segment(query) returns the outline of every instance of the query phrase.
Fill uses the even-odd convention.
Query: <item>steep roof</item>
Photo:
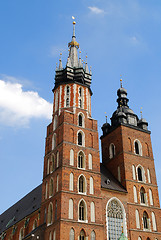
[[[105,166],[105,165],[101,163],[100,165],[101,175],[101,187],[104,188],[111,190],[122,192],[128,193],[127,192],[127,191],[121,184],[111,173]]]
[[[42,188],[42,184],[40,185],[34,189],[24,197],[0,215],[0,233],[1,233],[24,218],[40,208],[41,202]]]

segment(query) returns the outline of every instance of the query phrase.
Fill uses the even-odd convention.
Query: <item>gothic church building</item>
[[[69,55],[66,66],[63,68],[61,58],[55,75],[54,96],[52,121],[47,127],[47,131],[44,162],[43,181],[40,185],[11,207],[0,215],[0,240],[34,240],[38,239],[43,240],[117,240],[121,239],[138,240],[161,240],[161,214],[153,155],[150,134],[147,121],[143,118],[139,119],[137,115],[129,108],[128,104],[127,91],[121,86],[117,92],[117,109],[112,115],[110,124],[106,122],[102,127],[101,145],[102,147],[102,163],[100,163],[97,123],[91,116],[91,99],[92,93],[91,86],[91,72],[88,67],[87,63],[83,64],[81,58],[78,58],[78,51],[79,45],[76,40],[75,33],[75,22],[73,22],[73,32],[72,41],[68,44],[69,50]]]

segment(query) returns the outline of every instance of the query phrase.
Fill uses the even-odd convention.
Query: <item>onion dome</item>
[[[103,124],[101,128],[103,132],[103,136],[107,135],[108,132],[110,128],[110,124],[106,122],[106,123]]]
[[[138,122],[138,126],[143,129],[146,130],[148,129],[148,122],[143,118],[141,118]]]

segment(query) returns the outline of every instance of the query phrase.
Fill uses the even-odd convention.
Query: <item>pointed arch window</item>
[[[79,240],[85,240],[85,234],[84,230],[81,230],[79,238]]]
[[[73,219],[73,199],[69,199],[69,219]]]
[[[90,177],[90,194],[94,194],[94,184],[93,177]]]
[[[109,147],[109,157],[110,159],[114,158],[115,154],[115,146],[112,142]]]
[[[86,181],[84,176],[82,174],[79,178],[79,193],[86,193]]]
[[[57,124],[58,118],[56,114],[54,117],[53,130],[53,131],[57,128]]]
[[[56,161],[57,159],[56,164],[57,169],[59,166],[59,151],[57,151],[57,157]]]
[[[90,154],[89,153],[88,158],[89,169],[92,169],[92,155]]]
[[[56,240],[56,230],[54,230],[53,235],[53,240]]]
[[[22,240],[24,237],[24,231],[22,227],[20,230],[19,236],[19,240]]]
[[[87,216],[86,205],[84,201],[85,200],[80,200],[82,201],[79,203],[79,220],[81,221],[85,221],[87,219],[86,214]]]
[[[69,107],[70,105],[70,87],[68,86],[66,86],[65,95],[65,107]]]
[[[139,212],[136,208],[135,214],[136,220],[136,228],[140,229],[140,223]]]
[[[70,240],[75,240],[75,233],[73,228],[71,228],[70,233]]]
[[[52,139],[52,151],[56,146],[56,133],[54,133]]]
[[[91,240],[96,240],[96,235],[94,229],[91,233]]]
[[[136,186],[133,186],[134,198],[134,202],[137,203],[137,193]]]
[[[91,202],[91,207],[90,205],[91,209],[90,208],[91,211],[91,222],[95,222],[95,206],[94,202]]]
[[[54,184],[53,183],[53,179],[51,177],[49,187],[49,195],[50,197],[53,196],[53,188]]]
[[[148,215],[146,211],[144,211],[143,216],[143,225],[144,229],[149,229],[149,222]]]
[[[53,220],[53,205],[54,204],[50,203],[48,209],[48,224],[52,224]]]
[[[79,152],[78,157],[78,168],[85,168],[85,158],[83,152],[81,152],[83,151]]]
[[[73,184],[74,186],[73,177],[73,173],[70,173],[69,187],[69,190],[72,191],[73,191]]]
[[[69,96],[70,94],[70,87],[68,85],[66,88],[66,95]]]
[[[151,170],[147,169],[148,182],[149,183],[151,183],[151,178],[150,171]]]
[[[79,131],[77,134],[77,144],[81,146],[85,146],[85,136],[83,131]]]
[[[49,236],[49,240],[52,240],[52,232],[50,232]]]
[[[147,203],[146,199],[146,195],[145,190],[143,187],[141,187],[140,192],[140,200],[142,204],[146,204]]]
[[[138,179],[139,181],[143,181],[143,175],[142,168],[140,167],[138,167],[137,171],[138,175]]]
[[[153,205],[153,196],[152,191],[153,190],[149,189],[149,195],[150,205]]]
[[[121,206],[119,202],[115,199],[114,199],[109,202],[107,210],[108,226],[108,239],[119,239],[119,236],[120,238],[122,232],[123,216],[123,211]]]
[[[135,154],[142,156],[142,146],[139,140],[135,140],[134,143],[134,150]]]
[[[83,119],[81,114],[79,114],[78,119],[78,124],[81,128],[83,125]]]
[[[78,145],[82,145],[82,133],[80,131],[78,134]]]
[[[32,227],[33,230],[37,228],[37,220],[35,218],[33,225],[33,229]]]
[[[73,166],[74,166],[74,150],[72,148],[70,151],[70,165]]]
[[[54,171],[55,167],[55,155],[53,153],[51,157],[52,165],[52,171]]]
[[[155,214],[156,213],[152,212],[152,219],[153,231],[157,231],[157,227],[156,222]]]
[[[132,165],[132,170],[133,180],[136,180],[136,176],[135,165]]]

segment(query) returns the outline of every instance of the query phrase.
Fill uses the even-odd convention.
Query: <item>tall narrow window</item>
[[[54,133],[52,139],[52,151],[56,146],[56,133]]]
[[[58,92],[56,92],[55,95],[55,111],[57,111],[58,107]]]
[[[73,228],[71,228],[70,233],[70,240],[75,240],[75,233]]]
[[[69,219],[73,219],[73,199],[70,199],[69,202]]]
[[[54,117],[53,130],[54,131],[57,127],[57,118],[58,118],[56,114]]]
[[[136,174],[135,167],[136,166],[132,165],[132,170],[133,180],[136,180]]]
[[[135,213],[136,219],[136,228],[140,229],[140,222],[139,213],[137,209],[136,209]]]
[[[70,90],[69,86],[67,86],[66,91],[66,95],[69,96],[70,94]]]
[[[152,219],[153,231],[157,231],[156,220],[154,212],[152,212]]]
[[[24,237],[24,231],[22,227],[20,230],[19,236],[19,240],[22,240]]]
[[[83,152],[80,152],[78,155],[78,168],[85,168],[85,161]]]
[[[149,183],[151,183],[151,180],[150,171],[151,170],[147,169],[148,182]]]
[[[137,203],[137,193],[136,186],[133,186],[134,198],[134,202]]]
[[[85,240],[85,234],[84,230],[81,230],[79,238],[79,240]]]
[[[92,169],[92,155],[90,154],[89,153],[88,158],[89,169]]]
[[[142,240],[142,239],[139,235],[138,240]]]
[[[91,212],[91,222],[95,222],[95,206],[94,202],[91,202],[91,210],[90,208]]]
[[[96,240],[96,236],[94,231],[92,231],[91,234],[91,240]]]
[[[57,220],[57,201],[56,199],[55,206],[55,220]]]
[[[115,146],[112,142],[109,147],[109,157],[110,159],[114,157],[115,155]]]
[[[86,220],[86,209],[85,202],[82,200],[79,204],[79,220],[84,221]]]
[[[143,177],[142,168],[140,167],[138,167],[137,171],[138,175],[138,179],[139,181],[143,181]]]
[[[33,230],[37,228],[37,220],[35,218],[33,225],[33,229],[32,227]]]
[[[54,230],[53,235],[53,240],[56,240],[56,230]]]
[[[90,194],[94,194],[94,186],[93,182],[94,182],[92,177],[90,177]]]
[[[70,173],[70,177],[69,188],[70,191],[73,191],[73,173]]]
[[[139,154],[139,146],[137,141],[135,141],[135,153],[138,154]]]
[[[51,173],[50,172],[50,159],[48,157],[47,162],[47,174]]]
[[[78,100],[78,107],[81,108],[83,107],[83,89],[80,87],[78,91],[79,95]]]
[[[153,205],[153,198],[152,191],[153,190],[149,189],[149,195],[150,205]]]
[[[51,177],[49,187],[49,195],[50,197],[53,196],[53,179]]]
[[[78,134],[78,145],[82,145],[82,133],[80,131]]]
[[[135,154],[143,156],[142,155],[142,148],[141,144],[139,140],[135,140],[134,143],[134,150]]]
[[[57,173],[56,182],[56,192],[58,192],[59,184],[59,175]]]
[[[52,224],[53,220],[53,207],[52,203],[50,203],[48,209],[48,224]]]
[[[148,215],[146,211],[144,211],[143,216],[143,225],[144,229],[149,229],[148,219]]]
[[[83,175],[82,174],[79,178],[79,193],[85,193],[86,192],[86,188],[85,183],[86,185],[85,180],[85,179]]]
[[[59,151],[57,151],[57,157],[56,166],[58,169],[59,165]]]
[[[45,186],[45,199],[47,199],[48,195],[48,183],[46,181]]]
[[[142,186],[140,192],[140,197],[141,203],[145,204],[146,203],[146,199],[145,190]]]
[[[68,86],[66,86],[65,100],[65,107],[69,107],[70,105],[70,87]]]
[[[83,118],[81,114],[79,114],[78,119],[78,124],[81,128],[83,125]]]
[[[83,96],[82,95],[82,88],[80,86],[79,91],[79,97]]]
[[[118,166],[118,181],[121,182],[121,177],[120,166]]]
[[[66,101],[66,107],[69,107],[69,98],[67,98]]]
[[[55,157],[53,153],[51,158],[52,162],[52,171],[56,170],[55,169]]]
[[[49,236],[49,240],[52,240],[52,232],[50,232]]]
[[[110,204],[109,202],[107,210],[108,222],[108,239],[119,239],[119,238],[121,235],[122,231],[123,217],[123,213],[122,208],[120,204],[117,200],[113,199],[115,200],[110,201]]]
[[[70,165],[73,166],[74,166],[74,150],[72,148],[70,151]]]

